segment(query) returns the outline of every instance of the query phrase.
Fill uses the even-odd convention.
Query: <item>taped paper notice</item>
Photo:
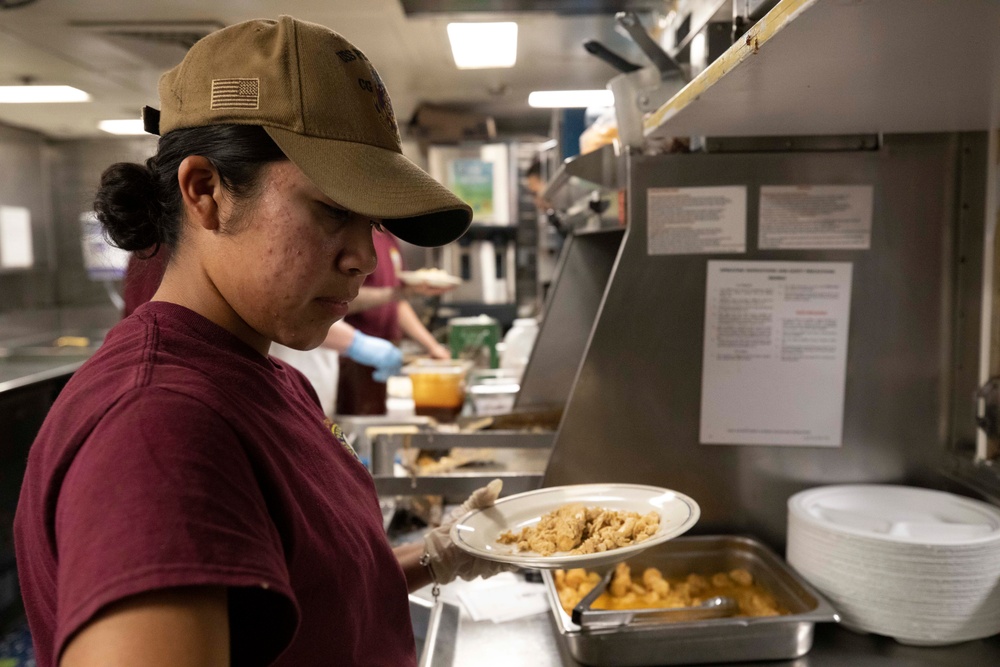
[[[703,360],[700,442],[707,444],[841,446],[852,272],[851,263],[792,262],[709,261],[708,266]]]
[[[758,245],[759,249],[870,249],[871,243],[873,200],[873,187],[869,185],[846,186],[763,186],[760,192],[759,234]]]
[[[746,186],[723,186],[718,187],[667,188],[650,188],[647,195],[648,225],[648,255],[746,253]]]

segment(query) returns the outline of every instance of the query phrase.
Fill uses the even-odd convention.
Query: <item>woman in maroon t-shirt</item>
[[[307,350],[320,344],[376,266],[371,231],[383,226],[408,242],[429,246],[455,241],[471,224],[471,208],[402,156],[393,110],[381,80],[369,60],[343,37],[325,28],[286,17],[235,24],[202,39],[160,81],[161,111],[145,109],[146,130],[161,134],[157,154],[144,165],[119,163],[104,172],[94,208],[114,244],[131,252],[165,244],[173,251],[153,300],[113,329],[99,352],[73,376],[49,415],[31,452],[14,525],[20,582],[40,667],[108,665],[416,665],[410,630],[403,627],[406,589],[502,571],[507,567],[470,557],[449,541],[447,524],[428,533],[423,543],[391,550],[381,527],[375,486],[338,431],[323,415],[302,374],[266,356],[272,342]],[[463,509],[490,506],[499,494],[498,482],[472,494]],[[387,629],[383,610],[395,621]]]
[[[403,286],[398,274],[403,270],[401,255],[397,241],[389,232],[374,234],[373,241],[378,262],[376,270],[367,276],[358,296],[349,308],[349,314],[344,321],[365,334],[399,343],[405,335],[424,347],[431,357],[437,359],[451,359],[450,351],[438,342],[422,322],[412,306],[405,298],[411,293],[423,296],[438,296],[449,291],[454,287],[440,287],[423,284]],[[372,364],[363,360],[341,359],[338,385],[336,414],[341,415],[372,415],[385,414],[387,393],[385,376],[373,374]]]

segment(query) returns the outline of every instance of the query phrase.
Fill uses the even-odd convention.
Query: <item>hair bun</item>
[[[108,238],[115,246],[128,251],[140,251],[157,245],[165,241],[162,231],[162,209],[158,195],[157,176],[148,166],[132,163],[115,163],[103,172],[99,188],[95,196],[94,209]]]

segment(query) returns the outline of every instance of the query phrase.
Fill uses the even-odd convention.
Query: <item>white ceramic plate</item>
[[[415,271],[401,271],[398,275],[399,279],[405,284],[410,285],[418,285],[422,284],[434,287],[447,287],[460,285],[463,282],[461,278],[443,272],[435,271],[426,271],[419,270]]]
[[[459,548],[477,557],[532,568],[546,569],[586,567],[591,568],[622,561],[644,550],[683,534],[695,525],[700,515],[699,505],[690,497],[669,489],[640,485],[607,483],[550,487],[502,498],[491,508],[471,512],[457,521],[451,530],[451,538]],[[497,540],[504,531],[516,531],[537,523],[543,515],[565,505],[578,503],[587,506],[644,514],[656,510],[660,516],[660,529],[654,536],[640,543],[596,554],[571,554],[561,551],[546,557],[534,552],[518,552],[514,545],[500,544]]]

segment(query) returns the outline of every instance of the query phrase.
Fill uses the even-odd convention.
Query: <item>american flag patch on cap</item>
[[[258,78],[228,78],[226,79],[216,79],[212,80],[211,103],[211,109],[259,109],[259,95],[260,87]]]

